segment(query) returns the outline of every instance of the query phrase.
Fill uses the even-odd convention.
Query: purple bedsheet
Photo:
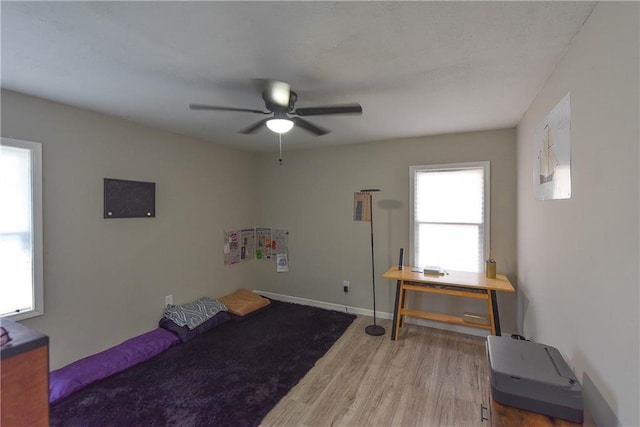
[[[49,381],[50,403],[54,403],[63,398],[95,381],[105,378],[146,360],[164,351],[174,345],[180,343],[180,339],[173,333],[162,328],[158,328],[128,340],[104,351],[79,360],[50,373]]]

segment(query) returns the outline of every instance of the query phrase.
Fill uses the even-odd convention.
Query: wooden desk
[[[498,307],[496,297],[496,291],[516,292],[506,276],[498,274],[495,279],[486,278],[484,273],[450,271],[445,275],[439,276],[413,272],[411,267],[406,267],[401,270],[396,266],[389,269],[382,277],[397,281],[394,314],[391,339],[397,340],[400,328],[403,324],[404,317],[408,316],[437,321],[487,329],[494,335],[501,335]],[[414,310],[406,308],[407,291],[412,291],[432,293],[486,300],[489,325],[467,322],[460,316]]]

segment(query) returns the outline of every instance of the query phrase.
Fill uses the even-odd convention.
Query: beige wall
[[[600,393],[623,425],[639,425],[639,303],[639,133],[638,129],[639,59],[639,3],[603,3],[598,5],[557,68],[527,111],[517,129],[518,149],[518,277],[522,297],[520,307],[525,334],[536,340],[558,347],[585,385],[585,398],[601,425],[614,425],[599,401]],[[535,199],[533,191],[534,133],[537,125],[567,92],[571,92],[572,163],[572,195],[570,200],[540,201]]]
[[[247,283],[250,270],[241,265],[232,271],[223,266],[221,251],[222,230],[252,223],[250,156],[244,153],[221,148],[184,137],[140,126],[118,119],[2,90],[2,136],[41,142],[43,147],[44,263],[45,315],[23,322],[51,336],[51,370],[156,327],[163,310],[165,295],[173,294],[175,303],[183,303],[205,295],[216,297]],[[152,219],[121,219],[106,220],[102,218],[104,177],[149,181],[156,182],[157,217]]]
[[[397,260],[399,247],[409,251],[409,165],[417,165],[468,162],[489,160],[491,164],[491,246],[500,272],[506,273],[515,283],[516,261],[516,210],[515,129],[438,136],[337,147],[323,147],[321,138],[316,142],[320,148],[287,152],[284,137],[284,165],[279,167],[275,153],[256,154],[256,163],[260,217],[265,224],[289,228],[291,235],[290,273],[276,273],[273,264],[259,263],[256,288],[276,293],[340,304],[346,304],[341,282],[350,280],[351,288],[346,301],[347,305],[367,309],[372,309],[370,223],[352,221],[354,192],[364,188],[381,188],[374,196],[375,259],[378,311],[391,313],[396,284],[380,277]],[[429,308],[460,313],[464,311],[486,312],[486,306],[480,302],[466,299],[432,298]],[[504,329],[515,332],[515,296],[499,299]],[[482,330],[466,328],[466,332],[482,334]]]
[[[492,197],[491,228],[492,249],[500,269],[515,281],[515,133],[513,129],[287,152],[284,165],[279,167],[276,154],[250,154],[226,149],[110,117],[7,91],[2,92],[2,136],[43,143],[44,185],[45,315],[23,322],[51,336],[51,370],[154,328],[163,310],[164,295],[173,294],[176,303],[183,303],[203,295],[218,296],[242,286],[343,305],[342,279],[352,281],[347,305],[371,309],[371,272],[369,224],[352,222],[353,192],[366,187],[380,187],[383,191],[376,195],[375,226],[378,311],[392,313],[393,284],[379,277],[396,260],[399,247],[408,248],[409,165],[491,160]],[[274,263],[260,262],[224,268],[220,245],[223,230],[256,225],[288,227],[291,232],[291,273],[276,275]],[[157,184],[157,218],[151,219],[103,220],[102,178],[106,177],[151,181]],[[436,299],[428,308],[455,312],[484,310],[484,306],[469,300]],[[504,330],[515,331],[515,298],[500,298]],[[483,333],[468,328],[467,333]]]

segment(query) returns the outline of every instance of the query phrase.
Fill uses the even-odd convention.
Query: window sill
[[[14,321],[18,321],[27,319],[40,316],[44,314],[42,311],[30,310],[28,311],[12,314],[7,314],[0,316],[0,317]]]

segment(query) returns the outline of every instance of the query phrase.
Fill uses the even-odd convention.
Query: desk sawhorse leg
[[[495,330],[495,336],[501,336],[501,332],[499,314],[497,299],[496,290],[490,290],[489,295],[491,302],[491,311],[490,315],[493,314],[493,318]]]
[[[396,285],[396,294],[395,299],[393,321],[391,333],[391,340],[398,340],[399,328],[403,326],[404,316],[401,316],[399,312],[401,307],[406,307],[406,290],[402,289],[401,282],[399,279]],[[489,290],[487,295],[489,299],[488,314],[492,319],[495,330],[495,335],[501,336],[501,331],[499,314],[496,291],[492,290]]]
[[[401,294],[400,296],[401,290],[401,281],[398,279],[396,287],[396,294],[395,298],[394,311],[392,327],[391,336],[391,340],[397,340],[398,330],[398,324],[399,308],[398,310]]]
[[[396,287],[396,295],[395,300],[393,321],[391,335],[391,340],[397,340],[399,332],[399,328],[404,325],[404,317],[400,313],[400,308],[406,306],[407,292],[402,286],[402,282],[398,279]]]

